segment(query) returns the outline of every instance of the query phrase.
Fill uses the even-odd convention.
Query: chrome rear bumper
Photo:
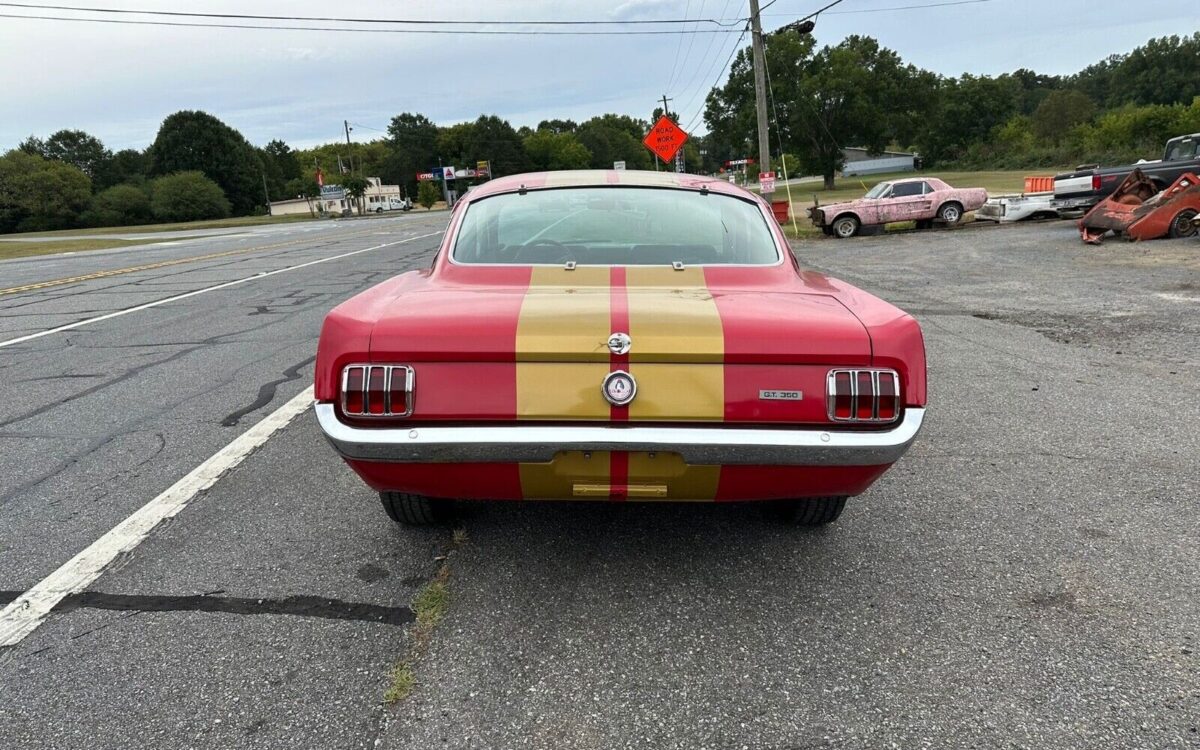
[[[924,420],[924,408],[907,408],[901,421],[890,429],[866,431],[681,426],[541,425],[534,423],[450,427],[424,426],[389,428],[355,428],[340,421],[331,403],[316,403],[315,409],[319,424],[333,447],[346,459],[399,463],[525,462],[536,463],[549,462],[560,451],[616,451],[678,453],[689,465],[773,465],[866,466],[891,464],[901,457],[912,443]]]

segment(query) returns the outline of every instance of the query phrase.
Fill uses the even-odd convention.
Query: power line
[[[686,17],[679,19],[637,20],[633,19],[547,20],[521,20],[405,19],[344,18],[340,17],[260,15],[250,14],[213,13],[149,10],[121,8],[103,8],[63,5],[8,2],[0,2],[0,6],[43,10],[72,11],[96,13],[246,20],[336,22],[364,24],[444,25],[634,25],[692,24],[707,23],[719,26],[735,26],[746,19],[726,21],[710,18],[691,19]]]
[[[178,21],[162,21],[35,15],[23,15],[0,13],[0,18],[128,25],[230,29],[312,31],[358,33],[428,35],[548,36],[608,36],[700,34],[736,34],[738,29],[730,28],[706,30],[628,30],[594,31],[519,30],[457,29],[403,28],[358,28],[280,25],[261,25],[222,23],[198,23]]]
[[[715,37],[710,36],[707,44],[700,58],[701,62],[694,69],[686,84],[682,85],[678,91],[678,98],[682,98],[690,90],[700,77],[700,73],[705,61],[709,61],[712,48]],[[722,9],[720,15],[724,15],[727,10],[729,5],[732,0],[725,0],[725,4]],[[723,53],[725,43],[722,41],[722,46],[717,50],[716,59],[719,59]],[[709,63],[708,70],[711,70],[716,61],[714,59],[713,62]]]
[[[678,38],[674,57],[666,88],[669,90],[674,80],[676,71],[679,61],[679,57],[682,47],[683,36]],[[691,0],[687,0],[687,4],[685,8],[684,17],[686,18],[690,13]]]
[[[736,53],[739,51],[741,42],[744,38],[750,27],[748,23],[743,29],[741,35],[737,38],[729,55],[717,77],[713,82],[709,89],[715,88],[717,84],[724,75]],[[683,129],[690,132],[693,126],[703,113],[703,106],[689,122],[688,126]],[[692,100],[696,99],[694,94]],[[699,89],[697,93],[703,90]],[[691,102],[689,100],[689,107]]]
[[[680,71],[681,72],[686,69],[688,61],[695,42],[695,35],[688,36],[688,45],[686,50],[684,56]],[[703,12],[703,9],[705,0],[702,0],[698,9],[698,15]],[[699,22],[698,21],[692,30],[698,30],[699,26]],[[682,42],[682,37],[680,37],[680,41]]]
[[[822,11],[827,15],[844,15],[867,14],[909,10],[928,9],[955,6],[988,3],[995,0],[944,0],[946,1],[873,8],[866,8],[842,10]],[[762,16],[795,18],[795,14],[778,12],[774,13],[761,12]],[[716,20],[728,24],[737,23],[744,19],[736,18],[725,18],[723,13]],[[770,5],[775,3],[771,2],[764,9]]]

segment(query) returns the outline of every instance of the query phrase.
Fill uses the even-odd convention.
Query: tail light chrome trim
[[[357,418],[384,418],[407,417],[413,413],[415,372],[412,367],[400,365],[352,364],[343,368],[341,383],[340,402],[342,414]],[[402,405],[396,402],[402,393]],[[373,383],[380,387],[372,388]]]
[[[897,372],[889,369],[835,369],[828,372],[826,385],[827,413],[830,421],[842,423],[889,423],[897,421],[901,415],[901,403],[900,380]]]

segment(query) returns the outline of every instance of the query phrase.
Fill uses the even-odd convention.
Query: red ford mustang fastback
[[[489,181],[459,202],[431,268],[401,274],[337,306],[325,319],[315,365],[316,414],[329,441],[365,482],[380,493],[385,509],[395,521],[417,525],[449,518],[454,500],[774,501],[789,519],[802,524],[828,523],[838,518],[847,497],[862,493],[904,453],[921,427],[927,395],[923,335],[912,316],[853,286],[801,268],[763,200],[721,180],[683,174],[622,171],[586,171],[519,175]]]

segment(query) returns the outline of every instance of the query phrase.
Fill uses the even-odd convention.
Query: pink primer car
[[[894,222],[915,221],[918,228],[930,228],[935,220],[948,224],[957,224],[966,212],[978,210],[989,198],[984,188],[954,188],[938,178],[930,177],[917,177],[878,183],[862,199],[813,207],[809,211],[812,222],[827,234],[840,238],[851,238],[864,226],[881,225]]]

